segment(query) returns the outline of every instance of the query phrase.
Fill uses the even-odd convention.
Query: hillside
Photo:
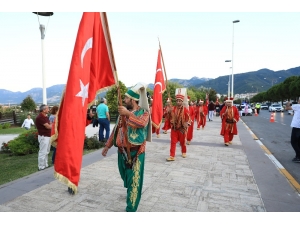
[[[256,71],[238,74],[234,74],[234,94],[238,94],[260,92],[268,90],[271,86],[283,82],[287,78],[291,76],[300,76],[300,67],[296,67],[286,70],[274,71],[267,69],[263,69]],[[187,88],[193,86],[197,88],[203,87],[215,89],[217,93],[223,94],[227,94],[228,90],[227,84],[230,76],[226,75],[213,79],[209,78],[205,78],[193,77],[190,79],[178,79],[174,78],[169,80],[171,82],[175,82],[182,85]],[[25,92],[14,92],[4,89],[0,89],[0,104],[20,104],[24,98],[30,95],[36,103],[42,103],[42,88],[34,88]],[[65,84],[59,84],[47,88],[47,104],[59,104],[61,97]],[[106,92],[102,92],[97,96],[101,97],[105,96]],[[152,91],[154,84],[148,84],[148,86]]]
[[[260,92],[268,90],[273,85],[283,82],[287,78],[291,76],[300,76],[300,67],[296,67],[286,70],[274,71],[267,69],[262,69],[257,71],[238,74],[234,74],[234,94],[240,94],[247,93]],[[228,88],[227,84],[229,79],[228,75],[224,76],[221,76],[215,79],[210,80],[199,85],[194,86],[198,88],[202,86],[207,88],[211,87],[211,88],[216,90],[218,93],[225,94],[228,92]]]

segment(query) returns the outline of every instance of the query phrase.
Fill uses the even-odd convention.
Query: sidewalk
[[[177,144],[176,155],[176,160],[168,163],[165,159],[169,156],[170,140],[170,130],[167,135],[161,133],[158,139],[155,134],[151,143],[147,143],[146,150],[143,192],[137,212],[262,212],[266,211],[262,198],[239,135],[234,137],[233,144],[227,147],[223,142],[223,137],[219,134],[221,123],[219,117],[215,117],[214,121],[208,122],[204,130],[194,130],[194,137],[191,144],[187,146],[187,158],[182,158],[180,152],[180,146]],[[73,196],[68,194],[67,187],[54,178],[48,183],[0,205],[0,211],[15,212],[25,211],[42,212],[89,212],[93,211],[100,212],[124,212],[126,205],[126,192],[119,174],[117,164],[117,153],[113,154],[82,168],[80,181],[77,194]],[[84,156],[83,163],[89,157],[97,157],[101,154],[101,150]],[[97,128],[88,127],[89,133],[97,132]],[[53,167],[33,175],[49,171],[53,174]],[[240,120],[239,127],[245,130]],[[0,198],[2,194],[1,189],[6,187],[0,186]],[[270,162],[271,165],[276,172],[274,165]],[[249,133],[245,135],[251,137]],[[116,151],[112,147],[111,151]]]

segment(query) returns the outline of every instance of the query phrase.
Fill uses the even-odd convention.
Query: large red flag
[[[151,118],[152,116],[152,124],[155,128],[159,128],[162,121],[163,113],[163,108],[162,95],[165,90],[166,90],[163,73],[162,71],[161,60],[161,52],[159,49],[158,54],[158,58],[156,70],[156,74],[154,88],[153,94],[152,113]]]
[[[66,184],[76,193],[79,181],[82,161],[87,113],[88,106],[94,101],[96,94],[104,88],[115,85],[116,81],[114,74],[115,68],[109,36],[106,14],[97,12],[98,13],[84,13],[80,22],[73,54],[68,78],[65,90],[61,102],[56,122],[57,149],[56,153],[54,169],[54,177]]]

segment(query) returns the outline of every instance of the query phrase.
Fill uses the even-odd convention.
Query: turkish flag
[[[163,73],[162,71],[161,60],[161,52],[159,49],[158,54],[158,58],[156,70],[156,74],[154,88],[153,94],[152,113],[151,117],[152,119],[152,126],[156,128],[159,128],[162,121],[163,113],[163,106],[162,95],[165,90],[166,90]]]
[[[109,34],[108,28],[106,22],[106,14],[97,12],[93,13],[88,12],[83,14],[80,22],[71,62],[67,84],[61,102],[56,121],[57,150],[56,152],[54,170],[54,177],[66,184],[76,193],[80,177],[80,174],[84,144],[87,115],[87,109],[93,102],[96,96],[97,92],[104,88],[115,85],[116,81],[114,74],[115,68],[112,53],[112,49],[108,40]]]

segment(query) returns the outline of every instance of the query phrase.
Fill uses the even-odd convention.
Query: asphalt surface
[[[300,184],[300,163],[294,163],[291,161],[295,156],[295,152],[292,147],[290,142],[290,138],[292,129],[290,126],[293,116],[287,114],[287,112],[278,112],[274,113],[274,118],[275,122],[270,122],[271,113],[266,110],[261,110],[258,116],[251,116],[243,117],[243,120],[251,130],[259,139],[269,150],[274,156],[289,172]]]

